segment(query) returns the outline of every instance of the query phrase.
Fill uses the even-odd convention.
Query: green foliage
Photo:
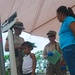
[[[5,63],[8,59],[9,61],[10,56],[9,55],[5,55],[4,57]]]
[[[4,57],[5,65],[5,69],[6,75],[10,75],[8,74],[9,72],[8,73],[9,65],[10,64],[7,64],[10,58],[10,55],[5,55]]]
[[[35,53],[35,54],[37,62],[36,68],[36,72],[39,73],[44,73],[46,68],[47,62],[47,60],[44,60],[43,57],[42,53],[43,51],[42,50]]]
[[[6,75],[8,75],[8,70],[6,70]]]

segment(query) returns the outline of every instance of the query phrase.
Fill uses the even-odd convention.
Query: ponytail
[[[60,13],[60,12],[67,16],[71,16],[75,18],[75,14],[74,14],[72,9],[69,7],[68,8],[65,6],[60,6],[57,10],[58,13]]]
[[[71,16],[75,18],[75,15],[73,11],[69,6],[68,9],[69,16]]]

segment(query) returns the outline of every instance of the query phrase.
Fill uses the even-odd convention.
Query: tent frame
[[[2,28],[2,32],[8,32],[8,37],[9,43],[9,47],[10,59],[10,63],[11,75],[17,75],[17,71],[15,58],[15,52],[14,47],[13,36],[13,32],[12,28],[13,30],[13,25],[18,21],[13,19],[17,16],[13,17],[12,16],[14,16],[13,14],[11,17],[12,17],[10,22],[8,21],[8,23],[2,26],[5,26]],[[10,20],[10,19],[11,18],[7,19],[8,20]],[[5,74],[0,74],[3,75]]]

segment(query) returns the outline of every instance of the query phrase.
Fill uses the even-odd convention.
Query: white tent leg
[[[11,70],[11,75],[17,75],[17,71],[16,66],[15,57],[14,46],[13,37],[13,33],[11,29],[9,29],[8,32],[9,45],[10,58]]]

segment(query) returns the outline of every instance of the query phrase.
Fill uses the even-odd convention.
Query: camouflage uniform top
[[[13,41],[14,39],[14,46],[18,45],[22,46],[21,45],[24,41],[25,40],[21,37],[16,35],[16,34],[12,35],[14,36],[13,39],[14,37]],[[16,50],[15,51],[15,55],[17,59],[17,60],[21,62],[22,58],[22,50],[20,49]]]
[[[60,52],[61,54],[61,48],[60,50],[59,43],[57,42],[51,44],[50,41],[45,47],[43,52],[43,56],[47,56],[48,52],[53,52],[51,51],[56,50]],[[48,63],[50,63],[49,61]]]
[[[60,43],[56,42],[52,44],[49,42],[45,47],[43,52],[44,56],[48,54],[48,52],[50,52],[51,50],[51,52],[56,49],[57,50],[61,53],[61,48],[60,50],[59,44]]]
[[[22,46],[21,45],[24,41],[24,39],[22,37],[18,36],[15,34],[13,34],[13,36],[14,46],[18,45]],[[22,49],[19,49],[14,51],[19,51],[16,53],[19,53],[15,55],[16,57],[20,57],[22,51],[20,50]],[[8,39],[8,35],[6,39],[7,41]]]

